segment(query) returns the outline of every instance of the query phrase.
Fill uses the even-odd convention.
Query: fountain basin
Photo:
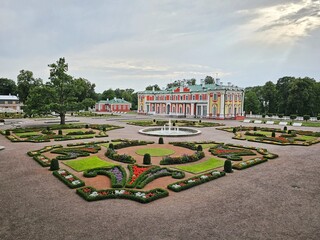
[[[153,136],[158,136],[175,137],[188,136],[192,136],[197,135],[201,133],[201,131],[196,129],[187,127],[171,128],[165,129],[162,127],[150,127],[146,128],[139,130],[140,135],[141,134]]]

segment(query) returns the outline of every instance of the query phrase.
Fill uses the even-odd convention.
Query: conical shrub
[[[226,160],[224,163],[224,171],[227,173],[232,173],[233,172],[232,168],[232,164],[231,160]]]
[[[51,159],[50,167],[50,171],[60,170],[59,169],[59,163],[57,159],[53,159],[52,161]]]
[[[151,155],[149,153],[145,153],[147,154],[144,154],[143,163],[145,165],[150,165],[151,163]]]

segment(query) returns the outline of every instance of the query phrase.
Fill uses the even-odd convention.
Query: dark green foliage
[[[255,125],[253,129],[255,131],[257,131],[257,127]]]
[[[303,118],[306,122],[307,121],[310,119],[310,115],[304,115]]]
[[[291,114],[290,117],[291,120],[293,120],[297,118],[297,115],[295,114]]]
[[[197,150],[198,151],[203,151],[202,145],[198,145]]]
[[[176,124],[177,123],[173,122],[172,126],[176,126]]]
[[[232,173],[233,172],[232,168],[232,164],[231,160],[226,160],[224,163],[224,171],[227,173]]]
[[[53,175],[57,177],[57,178],[63,182],[69,187],[73,189],[73,188],[77,188],[81,187],[85,185],[85,183],[74,175],[69,172],[66,170],[61,170],[59,171],[55,170],[54,172],[53,170]],[[72,177],[70,178],[66,178],[64,177],[69,176],[72,175]]]
[[[275,131],[272,131],[272,137],[274,138],[276,136]]]
[[[59,169],[59,164],[58,159],[52,159],[50,165],[50,171],[60,170]]]
[[[248,168],[255,165],[268,161],[268,159],[264,157],[262,158],[256,158],[248,160],[242,162],[236,163],[232,165],[233,169],[241,170],[247,168]]]
[[[262,118],[265,118],[266,115],[264,114],[262,114]]]
[[[110,143],[109,146],[110,149],[114,149],[114,147],[113,143]]]
[[[201,123],[202,122],[200,118],[199,123]]]
[[[115,150],[108,148],[107,153],[106,151],[105,156],[113,160],[121,162],[126,163],[132,164],[136,162],[136,161],[132,156],[125,154],[121,154],[123,155],[118,154]]]
[[[320,115],[318,115],[317,118],[317,120],[320,120]]]
[[[145,153],[147,154],[144,154],[143,160],[143,164],[146,165],[150,165],[151,163],[151,157],[149,153]]]
[[[58,135],[63,135],[63,133],[61,129],[58,130]]]
[[[288,130],[288,134],[291,134],[292,132],[292,130]]]
[[[119,143],[115,145],[114,144],[114,149],[119,149],[133,146],[137,146],[151,144],[155,143],[152,141],[146,141],[132,140],[116,139],[111,141],[114,142],[121,142]]]
[[[106,132],[104,131],[106,131],[106,127],[104,126],[103,125],[102,131]]]
[[[10,130],[5,130],[5,135],[9,136],[10,134]]]
[[[279,119],[280,118],[283,118],[284,114],[278,114]]]
[[[153,119],[153,122],[156,123],[156,121],[157,120]]]
[[[237,131],[237,129],[235,128],[233,128],[233,133],[236,133]]]
[[[158,141],[158,144],[164,144],[164,140],[163,137],[160,137]]]
[[[284,131],[287,131],[287,126],[284,126]]]
[[[87,125],[86,123],[85,128],[88,129],[89,127],[88,123]]]
[[[48,132],[51,131],[50,127],[48,126],[47,125],[46,129]]]

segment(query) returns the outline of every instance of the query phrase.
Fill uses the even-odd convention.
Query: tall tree
[[[263,99],[263,105],[265,109],[266,112],[271,113],[276,113],[277,111],[277,92],[276,87],[274,83],[270,81],[269,81],[264,84],[262,93]]]
[[[247,114],[251,112],[255,114],[261,113],[260,112],[260,102],[257,95],[255,91],[251,90],[250,90],[246,92],[245,95],[244,109]]]
[[[278,113],[282,113],[286,115],[289,115],[290,113],[288,106],[289,88],[291,82],[295,80],[295,78],[293,77],[286,76],[279,79],[278,80],[276,84],[276,87],[278,99],[277,98],[278,106]]]
[[[19,100],[22,102],[25,102],[30,92],[33,87],[39,86],[43,84],[42,79],[35,79],[33,76],[33,72],[31,71],[25,70],[21,70],[18,76],[17,77],[17,87],[19,96]]]
[[[159,84],[154,84],[156,85],[151,85],[147,86],[145,90],[151,90],[149,91],[153,90],[153,87],[155,91],[157,91],[161,90],[159,86],[157,85]]]
[[[72,82],[75,94],[75,97],[77,97],[78,101],[81,102],[85,99],[87,98],[91,98],[92,99],[97,100],[97,96],[95,92],[95,87],[97,86],[93,83],[92,85],[87,79],[81,78],[77,78],[72,81]]]
[[[206,76],[204,80],[205,82],[205,84],[214,84],[214,80],[213,77],[209,76]]]
[[[68,64],[66,63],[64,58],[60,58],[57,62],[49,65],[50,69],[50,81],[43,86],[38,86],[32,89],[26,101],[26,105],[25,109],[27,114],[41,114],[45,113],[54,112],[58,113],[60,117],[60,124],[65,124],[65,117],[67,111],[75,111],[92,105],[94,101],[90,98],[86,98],[81,101],[75,92],[77,88],[74,80],[71,76],[67,74],[68,68]]]
[[[16,95],[17,93],[17,87],[15,81],[12,80],[7,78],[0,78],[0,95],[10,95],[8,94]]]
[[[111,99],[112,99],[116,96],[114,90],[110,88],[107,90],[106,90],[102,93],[102,97],[101,95],[102,100]]]
[[[196,84],[196,80],[197,79],[194,78],[190,79],[186,81],[187,85],[195,85]]]

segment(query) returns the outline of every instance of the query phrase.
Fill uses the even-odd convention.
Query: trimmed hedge
[[[262,158],[258,158],[260,157],[248,160],[238,163],[233,164],[232,167],[233,168],[239,170],[245,169],[261,163],[268,161],[268,159],[264,157]]]
[[[56,148],[60,148],[63,146],[61,145],[53,145],[51,146],[46,146],[41,149],[32,151],[28,151],[27,154],[32,157],[32,156],[39,155],[42,153],[50,151]]]
[[[78,188],[86,185],[85,184],[85,183],[74,175],[67,171],[68,170],[60,169],[62,170],[53,171],[53,175],[55,176],[69,187],[72,188]]]
[[[33,156],[33,159],[39,163],[42,167],[49,167],[50,165],[51,160],[45,156],[41,155],[37,155]]]
[[[105,154],[105,156],[113,160],[125,163],[132,164],[136,162],[136,161],[132,156],[125,154],[121,154],[123,155],[118,154],[114,149],[108,148]],[[117,146],[116,144],[114,147]]]
[[[160,162],[160,165],[164,165],[179,164],[194,162],[199,160],[205,157],[205,155],[203,151],[198,151],[191,155],[185,155],[178,157],[172,157],[168,156],[164,157],[163,158]]]
[[[76,190],[77,193],[87,201],[94,201],[106,199],[126,199],[136,201],[142,203],[148,203],[164,197],[166,197],[170,194],[166,190],[159,188],[153,189],[149,191],[140,191],[129,189],[116,189],[96,190],[95,188],[91,187],[84,187]]]
[[[221,177],[225,176],[225,172],[222,172],[214,170],[214,171],[207,173],[206,173],[189,178],[188,179],[173,183],[168,185],[167,188],[175,192],[179,192],[196,186],[202,184],[216,179]]]

